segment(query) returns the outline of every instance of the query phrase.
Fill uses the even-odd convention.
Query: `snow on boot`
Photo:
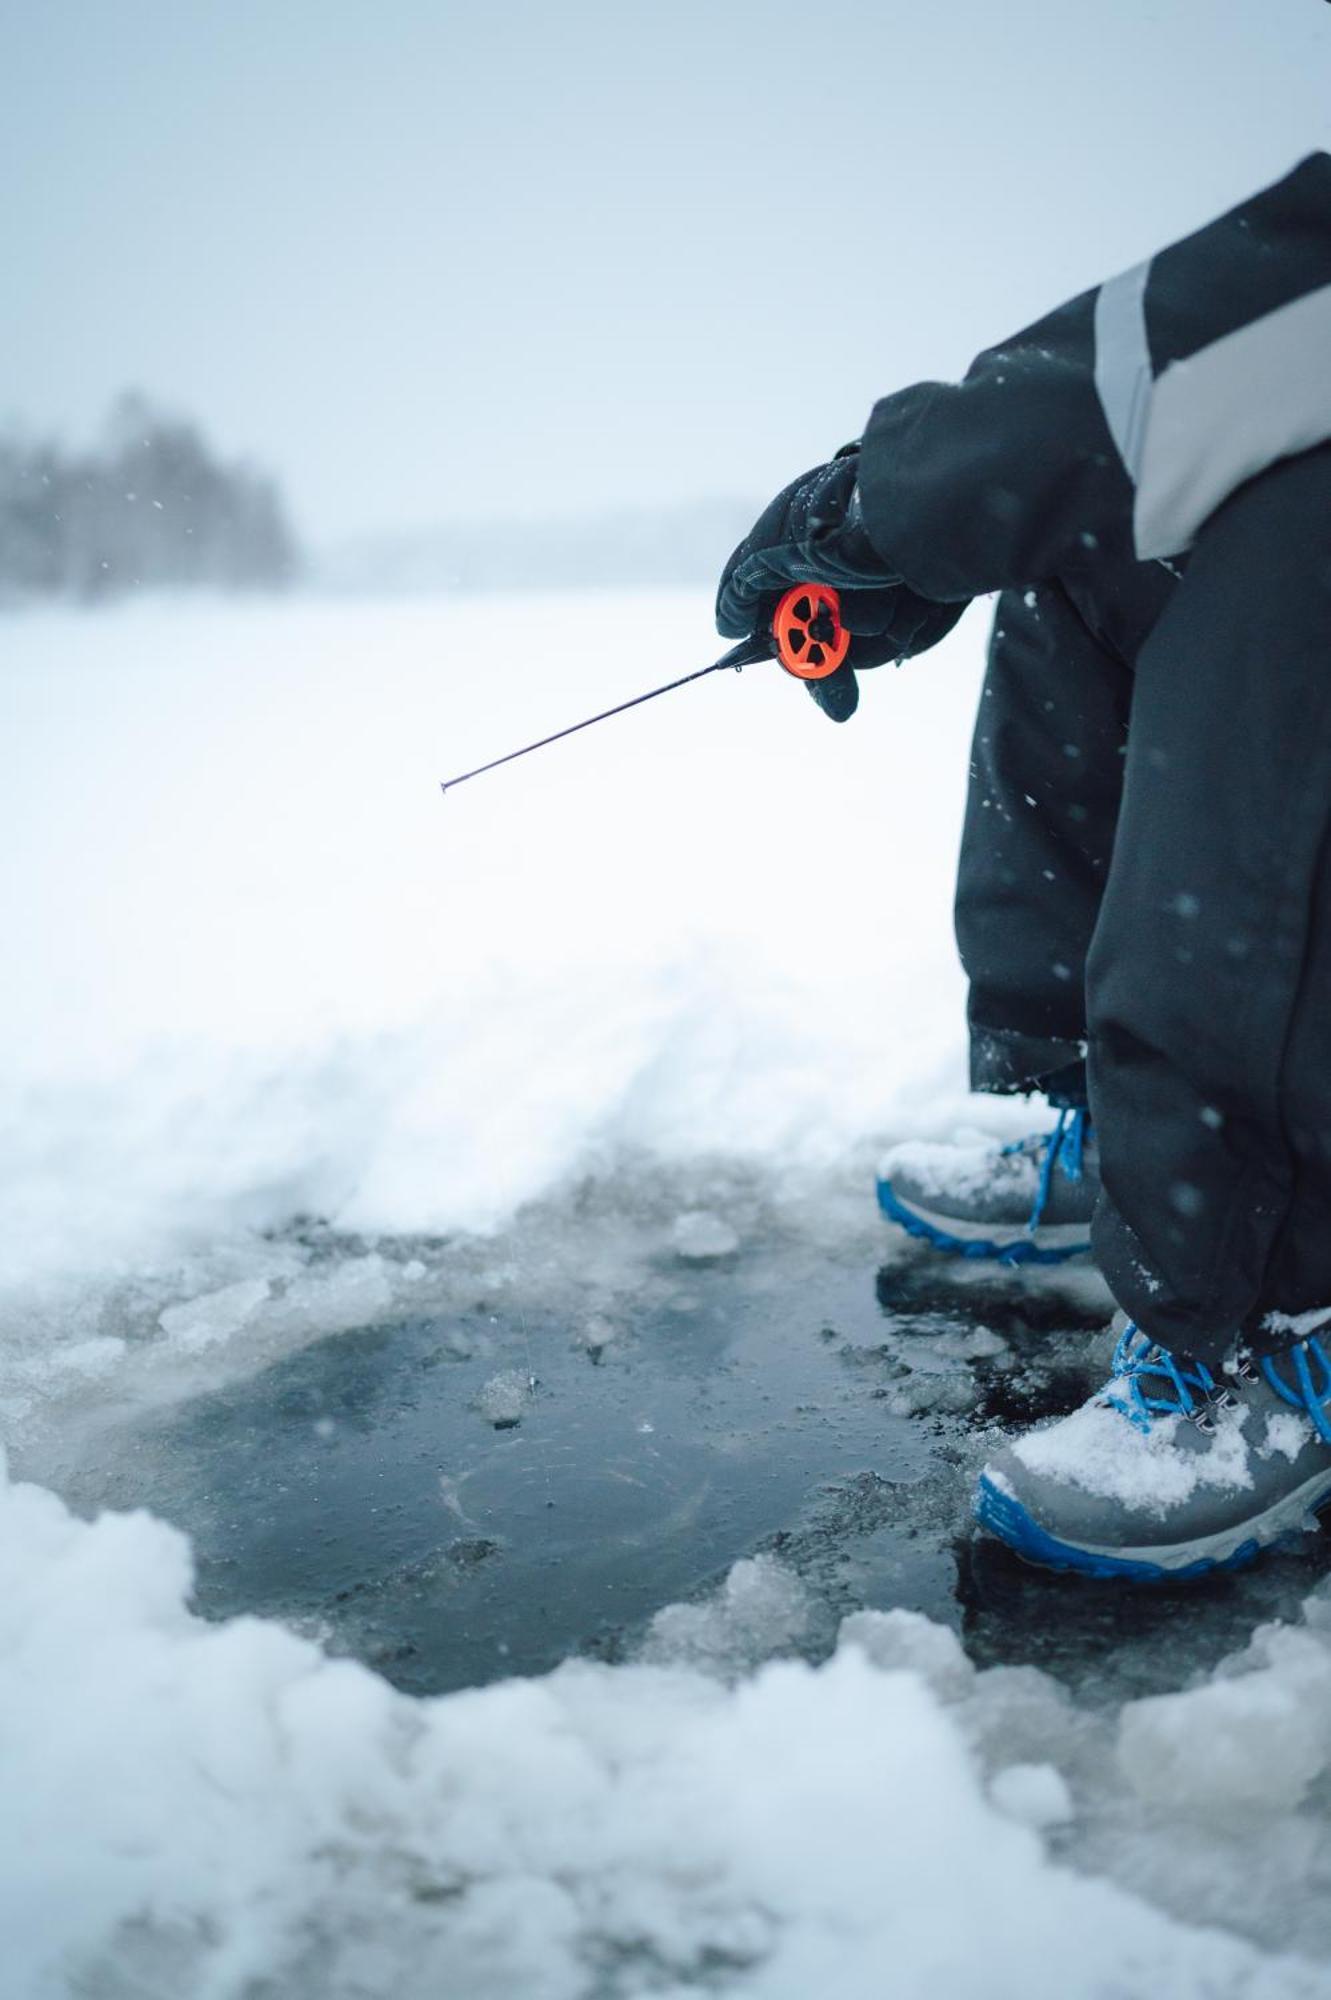
[[[1146,1581],[1189,1577],[1240,1566],[1275,1541],[1315,1523],[1313,1515],[1331,1501],[1331,1354],[1315,1334],[1262,1359],[1242,1349],[1218,1372],[1167,1351],[1130,1323],[1114,1354],[1112,1379],[1103,1391],[1070,1416],[1028,1432],[984,1467],[974,1507],[979,1525],[1033,1563],[1094,1576]]]
[[[877,1192],[882,1211],[913,1235],[952,1255],[1005,1263],[1057,1263],[1088,1250],[1090,1221],[1100,1189],[1098,1150],[1086,1111],[1063,1109],[1053,1130],[1006,1146],[991,1141],[973,1145],[909,1142],[891,1148],[880,1165]]]

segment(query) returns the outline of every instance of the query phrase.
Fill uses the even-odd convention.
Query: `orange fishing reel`
[[[778,662],[788,673],[806,682],[826,679],[844,663],[852,638],[842,625],[839,593],[829,585],[811,583],[793,586],[781,599],[773,618],[772,633]]]

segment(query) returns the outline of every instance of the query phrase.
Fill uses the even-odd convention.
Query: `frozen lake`
[[[0,680],[5,800],[0,1291],[0,1920],[14,1995],[179,2000],[621,2000],[711,1992],[761,2000],[934,1991],[947,2000],[1314,2000],[1331,1960],[1331,1594],[1324,1537],[1198,1590],[1132,1593],[1043,1576],[970,1539],[970,1486],[998,1431],[1076,1403],[1103,1370],[1107,1300],[1089,1273],[1038,1287],[945,1276],[881,1224],[870,1195],[879,1143],[970,1128],[1013,1137],[1030,1113],[967,1099],[948,901],[982,631],[972,618],[918,670],[877,677],[853,726],[835,731],[796,689],[755,672],[716,679],[441,802],[438,778],[707,658],[707,605],[663,595],[397,605],[172,606],[15,620]]]

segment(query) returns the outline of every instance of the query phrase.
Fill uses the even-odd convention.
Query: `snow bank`
[[[401,1230],[493,1225],[592,1148],[643,1146],[679,1154],[716,1148],[826,1163],[853,1138],[895,1127],[947,1087],[960,1100],[960,983],[950,937],[951,885],[982,626],[972,622],[929,659],[868,678],[862,715],[837,730],[776,667],[714,678],[443,797],[439,778],[704,661],[717,645],[700,595],[373,606],[151,607],[10,621],[0,682],[0,775],[7,821],[0,890],[7,973],[0,999],[5,1061],[0,1107],[5,1276],[108,1267],[311,1209],[354,1227]]]
[[[189,1554],[175,1532],[141,1514],[80,1523],[40,1489],[7,1485],[0,1493],[0,1923],[12,2000],[91,1992],[239,1997],[258,1990],[330,2000],[369,1993],[448,2000],[568,2000],[718,1989],[773,2000],[895,1992],[1026,2000],[1157,1994],[1176,2000],[1309,2000],[1325,1986],[1316,1968],[1163,1915],[1111,1883],[1089,1881],[1050,1861],[1039,1830],[1076,1810],[1051,1762],[1068,1743],[1054,1688],[971,1671],[950,1636],[907,1614],[859,1615],[825,1668],[775,1662],[733,1684],[680,1665],[567,1666],[551,1677],[418,1704],[286,1632],[250,1620],[209,1627],[188,1614]],[[753,1583],[731,1591],[731,1616],[752,1623]],[[1026,1740],[1037,1714],[1045,1745],[1033,1760]],[[1167,1737],[1192,1734],[1186,1707]],[[986,1797],[985,1765],[1001,1767]]]

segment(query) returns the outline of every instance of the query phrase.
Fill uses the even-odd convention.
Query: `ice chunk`
[[[736,1563],[716,1595],[702,1604],[675,1604],[655,1614],[641,1650],[643,1658],[654,1663],[675,1662],[725,1673],[753,1665],[787,1648],[805,1632],[812,1612],[808,1593],[798,1577],[771,1556],[762,1555]]]
[[[886,1398],[887,1407],[893,1414],[908,1417],[930,1414],[967,1415],[975,1406],[975,1386],[969,1374],[924,1372],[913,1374],[901,1383],[893,1385]]]
[[[159,1314],[159,1325],[176,1346],[189,1350],[201,1349],[226,1340],[246,1325],[269,1296],[271,1289],[267,1278],[243,1279],[164,1310]]]
[[[529,1373],[515,1369],[497,1372],[483,1384],[476,1397],[476,1407],[497,1428],[511,1428],[519,1424],[533,1393],[534,1383]]]
[[[733,1255],[740,1248],[740,1237],[734,1228],[722,1218],[707,1210],[691,1210],[678,1215],[671,1232],[671,1243],[676,1255],[687,1261],[705,1262]]]
[[[377,1253],[341,1261],[324,1275],[305,1275],[292,1280],[281,1297],[273,1300],[265,1312],[265,1326],[281,1336],[305,1341],[373,1323],[392,1307],[391,1266]]]
[[[943,1364],[966,1361],[995,1359],[1009,1351],[1008,1343],[990,1328],[980,1325],[966,1330],[945,1330],[931,1331],[924,1337],[913,1336],[902,1343],[902,1353],[909,1355],[913,1366],[918,1366],[918,1357],[922,1352],[935,1356]]]

